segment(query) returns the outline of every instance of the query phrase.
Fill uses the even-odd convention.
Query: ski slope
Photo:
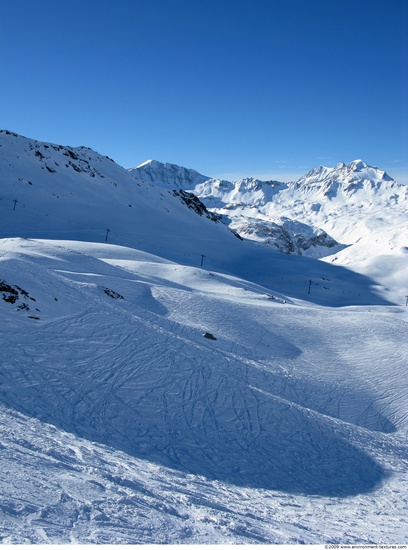
[[[0,242],[1,277],[20,291],[16,302],[0,301],[3,330],[1,392],[3,422],[1,484],[4,495],[1,520],[3,542],[134,542],[217,542],[321,543],[331,541],[385,543],[406,541],[407,436],[406,311],[398,306],[373,305],[333,308],[299,300],[231,275],[181,265],[141,251],[115,245],[67,241],[7,239]],[[203,337],[209,332],[216,340]]]

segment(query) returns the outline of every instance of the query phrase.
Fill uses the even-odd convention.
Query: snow
[[[149,160],[136,167],[129,170],[130,173],[135,172],[137,178],[141,179],[149,183],[156,183],[159,177],[162,188],[163,187],[169,189],[185,188],[184,187],[187,181],[189,186],[194,186],[203,182],[209,179],[207,176],[204,176],[193,170],[168,163],[164,164],[154,160]]]
[[[136,180],[131,174],[90,150],[71,148],[72,153],[90,164],[71,158],[82,172],[62,164],[64,152],[18,136],[0,134],[3,180],[1,185],[0,312],[2,331],[0,386],[1,437],[0,442],[0,531],[2,543],[147,543],[406,544],[407,536],[408,446],[407,309],[398,292],[406,275],[406,252],[392,255],[395,271],[383,272],[389,258],[361,262],[358,273],[335,263],[277,253],[262,245],[240,241],[226,227],[190,210],[179,198],[164,190]],[[43,168],[45,163],[55,163],[56,174]],[[106,243],[103,228],[111,229]],[[42,160],[34,151],[51,156]],[[376,277],[389,283],[389,291]]]
[[[379,284],[384,288],[388,287],[388,258],[393,257],[389,265],[396,265],[402,274],[407,261],[400,254],[408,245],[408,189],[395,181],[383,171],[358,159],[348,164],[341,162],[334,168],[321,166],[311,170],[295,183],[263,182],[252,178],[231,182],[210,179],[191,187],[191,177],[187,177],[183,185],[179,180],[178,185],[195,193],[211,211],[222,215],[225,222],[243,237],[258,242],[285,253],[300,254],[345,266],[365,275],[372,276],[364,266],[384,264],[382,269],[374,269]],[[151,170],[148,180],[158,186],[172,180],[174,172],[180,173],[180,168],[155,162],[156,170]],[[394,287],[388,296],[399,303],[406,292],[406,279],[393,277]],[[136,170],[133,174],[145,180],[145,174]],[[311,239],[311,234],[321,237]],[[380,271],[385,273],[384,279]]]

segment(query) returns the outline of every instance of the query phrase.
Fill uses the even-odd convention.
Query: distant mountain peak
[[[151,159],[142,163],[136,167],[134,168],[139,168],[150,165],[153,165],[159,162],[156,161]]]
[[[388,174],[374,166],[371,166],[361,159],[357,159],[347,164],[341,162],[333,168],[321,166],[311,170],[296,182],[296,185],[301,186],[309,185],[318,186],[322,185],[339,188],[346,187],[351,183],[360,183],[368,181],[379,186],[383,182],[389,182],[396,183]]]
[[[169,189],[185,189],[203,183],[211,178],[203,175],[192,169],[185,168],[172,163],[164,163],[154,160],[149,160],[128,171],[133,175],[144,182]]]
[[[359,171],[365,169],[369,167],[367,163],[360,159],[356,159],[358,160],[355,160],[348,165],[351,169],[355,171]]]

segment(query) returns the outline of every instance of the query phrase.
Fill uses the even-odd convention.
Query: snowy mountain
[[[187,204],[186,198],[137,180],[110,159],[84,147],[75,148],[39,142],[4,131],[0,133],[0,157],[2,180],[0,203],[1,212],[0,229],[3,238],[8,236],[61,238],[135,245],[146,250],[166,248],[169,257],[180,258],[190,254],[196,263],[202,254],[208,256],[219,254],[214,248],[214,242],[223,242],[225,246],[233,248],[237,237],[215,218],[202,208],[197,217],[197,205]],[[150,234],[159,234],[161,238],[152,243],[149,239]],[[221,247],[219,257],[223,257]]]
[[[282,217],[300,222],[313,228],[323,230],[340,243],[349,245],[353,244],[363,237],[372,237],[372,220],[377,219],[376,232],[386,232],[395,226],[400,237],[395,236],[395,242],[380,243],[378,250],[384,245],[385,249],[395,250],[406,244],[406,216],[408,212],[408,190],[406,186],[400,185],[384,172],[357,159],[349,164],[340,163],[335,168],[319,167],[311,171],[294,183],[282,183],[274,181],[262,182],[253,178],[248,178],[234,182],[229,182],[208,178],[201,176],[195,179],[196,172],[156,162],[141,166],[144,170],[134,169],[132,173],[144,180],[146,167],[149,166],[149,181],[159,186],[177,180],[175,175],[186,174],[184,185],[178,176],[176,186],[189,190],[198,196],[209,208],[218,213],[226,215],[233,221],[235,217],[247,218],[252,225],[259,219],[264,223],[269,221],[276,224],[282,221]],[[192,186],[193,180],[198,182]]]
[[[0,427],[0,540],[4,543],[154,543],[405,544],[408,534],[406,528],[408,473],[407,343],[407,311],[399,293],[405,279],[395,273],[395,285],[387,291],[377,280],[326,261],[275,252],[270,247],[239,239],[181,187],[176,193],[147,183],[90,149],[58,146],[0,132],[0,318],[1,322]],[[307,235],[307,230],[286,219],[292,231]]]
[[[156,184],[156,182],[160,182],[160,186],[172,190],[180,188],[182,189],[195,187],[197,185],[206,181],[211,178],[206,177],[191,169],[187,169],[174,164],[166,163],[164,164],[154,160],[150,160],[138,166],[129,170],[131,173],[134,172],[137,178],[148,183]]]
[[[321,166],[308,172],[307,174],[298,180],[297,185],[305,188],[319,188],[323,192],[325,196],[332,197],[340,191],[350,196],[360,189],[367,188],[379,190],[383,182],[389,182],[392,187],[398,187],[395,181],[383,171],[368,165],[363,160],[356,160],[347,165],[342,161],[332,169]]]
[[[253,218],[242,215],[241,216],[235,215],[228,226],[243,237],[263,243],[272,247],[283,253],[301,255],[309,252],[309,255],[317,257],[328,253],[328,249],[335,251],[341,250],[343,247],[322,230],[284,217],[280,218],[279,223],[258,218]]]
[[[367,275],[366,264],[379,264],[375,270],[380,281],[387,286],[393,281],[395,272],[399,273],[398,277],[408,277],[406,258],[408,247],[408,187],[399,184],[384,172],[357,159],[348,165],[341,163],[333,168],[319,167],[310,171],[295,183],[264,182],[251,178],[230,182],[210,179],[191,188],[187,181],[183,187],[198,196],[209,210],[222,216],[230,228],[245,238],[266,244],[276,250],[289,254],[301,254],[348,266]],[[162,185],[164,166],[156,162],[150,172],[150,180],[158,186]],[[168,166],[171,175],[175,168]],[[155,166],[160,166],[160,170],[154,171]],[[168,182],[173,178],[168,175]],[[133,173],[138,174],[137,168]]]
[[[287,188],[287,184],[275,181],[263,182],[254,178],[246,178],[235,183],[206,177],[193,170],[184,168],[169,163],[164,164],[157,161],[149,161],[129,171],[143,181],[165,188],[190,190],[193,194],[200,198],[211,211],[220,215],[226,224],[244,238],[263,243],[281,252],[300,255],[308,250],[308,255],[319,256],[322,246],[324,251],[323,255],[327,255],[326,248],[331,248],[336,246],[336,250],[343,248],[321,229],[312,227],[304,223],[296,223],[285,217],[278,217],[271,219],[261,214],[261,208],[273,200],[274,196]]]
[[[281,204],[290,197],[304,204],[296,204],[295,212],[297,217],[307,218],[315,223],[320,223],[322,227],[330,232],[336,239],[340,239],[347,244],[353,244],[362,237],[372,236],[372,228],[370,222],[373,218],[383,218],[381,222],[384,228],[394,226],[398,227],[400,234],[404,229],[404,223],[399,224],[406,218],[408,206],[408,188],[396,182],[384,172],[376,168],[369,166],[360,159],[347,165],[341,163],[332,169],[321,167],[311,171],[297,182],[291,186],[289,196],[281,196]],[[399,243],[391,243],[391,250],[395,250]],[[384,247],[389,248],[385,242]]]

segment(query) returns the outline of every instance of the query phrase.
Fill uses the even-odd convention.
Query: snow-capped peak
[[[311,170],[295,183],[282,183],[274,181],[262,181],[251,177],[232,182],[216,180],[179,166],[151,161],[145,163],[133,171],[134,175],[147,182],[163,187],[188,190],[200,198],[209,211],[223,216],[224,222],[247,239],[272,243],[271,234],[278,249],[289,250],[286,236],[284,244],[275,242],[275,235],[280,241],[284,231],[280,220],[283,216],[304,225],[296,227],[296,231],[301,227],[304,234],[306,225],[313,231],[324,231],[339,243],[350,244],[366,239],[371,244],[373,223],[376,229],[376,250],[388,251],[401,248],[406,240],[401,227],[406,226],[406,206],[408,202],[408,187],[399,184],[383,171],[361,159],[356,159],[348,163],[340,162],[333,167],[319,166]],[[322,248],[318,251],[309,249],[301,253],[323,256],[328,252]],[[367,242],[361,249],[368,250]],[[392,214],[387,215],[392,207]]]
[[[356,159],[358,160],[355,160],[349,165],[352,170],[356,171],[360,171],[369,167],[368,166],[363,160],[360,159]]]
[[[154,160],[149,160],[136,167],[129,170],[132,175],[145,182],[169,189],[191,189],[196,185],[203,183],[211,178],[203,175],[194,170],[185,168],[171,163],[164,163]]]
[[[369,165],[361,159],[357,159],[348,164],[341,162],[333,168],[321,166],[310,171],[295,183],[299,186],[323,186],[327,187],[328,185],[332,188],[348,188],[350,183],[364,184],[362,182],[368,182],[376,187],[383,182],[389,182],[396,183],[388,174],[374,166]]]
[[[158,161],[151,160],[153,159],[150,159],[142,163],[134,168],[132,169],[139,168],[149,165],[152,165]]]

